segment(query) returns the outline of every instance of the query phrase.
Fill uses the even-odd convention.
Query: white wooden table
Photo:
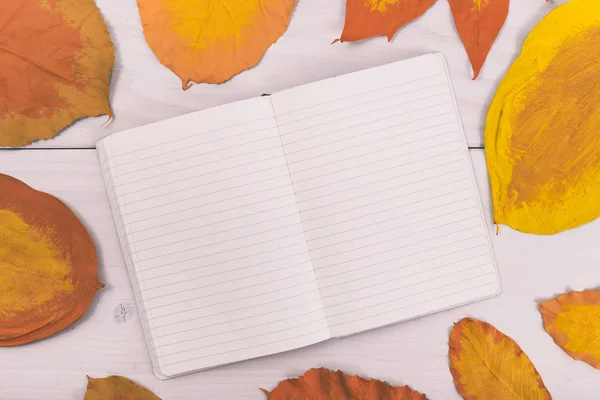
[[[596,287],[599,283],[600,252],[596,251],[600,236],[600,221],[551,237],[524,235],[503,226],[493,240],[503,285],[503,294],[493,299],[397,325],[287,353],[199,373],[162,382],[153,376],[93,146],[97,139],[114,132],[221,104],[433,51],[443,53],[449,60],[470,145],[474,147],[471,153],[488,215],[489,230],[494,232],[484,154],[480,148],[485,111],[495,88],[530,30],[553,6],[542,0],[514,0],[506,26],[494,48],[479,80],[471,82],[469,62],[454,30],[447,2],[441,0],[421,19],[402,30],[390,45],[383,37],[356,44],[328,44],[342,32],[344,0],[300,0],[288,32],[267,54],[259,66],[220,86],[199,85],[183,93],[178,78],[157,62],[143,39],[134,0],[97,0],[107,21],[117,48],[117,63],[112,84],[112,101],[116,120],[102,128],[103,118],[83,120],[54,139],[37,143],[24,150],[0,150],[0,172],[10,174],[41,190],[54,194],[67,203],[84,222],[98,247],[101,280],[107,287],[98,294],[85,318],[67,330],[41,342],[15,348],[0,348],[0,399],[82,400],[86,385],[86,374],[96,378],[118,373],[138,381],[166,400],[201,399],[265,399],[258,387],[272,388],[282,379],[299,375],[309,368],[322,366],[386,380],[394,384],[409,384],[435,400],[458,399],[448,367],[447,338],[453,323],[466,315],[486,320],[515,339],[530,356],[555,399],[597,399],[600,395],[600,373],[586,364],[569,359],[544,332],[536,303],[564,292]]]

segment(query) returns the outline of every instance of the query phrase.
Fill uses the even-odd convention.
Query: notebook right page
[[[276,116],[321,293],[332,335],[342,336],[390,324],[495,295],[499,292],[500,286],[475,179],[445,62],[441,55],[432,54],[295,88],[272,96]]]

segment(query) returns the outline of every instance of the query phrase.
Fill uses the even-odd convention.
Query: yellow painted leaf
[[[596,369],[600,369],[600,290],[591,290],[580,292],[572,292],[560,296],[552,300],[540,304],[540,311],[542,315],[545,329],[555,342],[559,346],[574,359],[583,361],[591,365]]]
[[[473,79],[477,78],[492,46],[505,22],[509,8],[509,0],[449,0],[456,27],[471,61],[474,73]]]
[[[114,50],[104,21],[93,0],[29,0],[25,1],[0,1],[0,146],[22,146],[36,140],[50,138],[75,121],[88,116],[111,115],[109,100],[109,81],[114,62]]]
[[[489,324],[475,319],[465,318],[455,325],[450,335],[449,346],[450,368],[458,392],[465,400],[488,400],[493,399],[512,400],[550,400],[551,396],[534,366],[516,342]]]
[[[345,25],[339,41],[357,41],[376,36],[385,35],[390,42],[397,30],[425,13],[437,0],[347,0]]]
[[[130,380],[121,376],[111,376],[103,379],[95,379],[88,377],[88,383],[87,390],[83,400],[162,400],[150,391]]]
[[[600,46],[600,2],[596,0],[572,0],[558,7],[537,25],[526,40],[521,54],[499,86],[488,113],[485,131],[485,145],[493,198],[496,223],[508,225],[520,231],[539,234],[551,234],[575,227],[593,220],[600,215],[600,116],[598,110],[600,103],[600,66],[596,52]]]
[[[198,83],[221,83],[256,65],[270,46],[278,40],[287,29],[289,21],[297,0],[137,0],[147,42],[161,63],[182,79],[184,89],[190,88],[190,81]]]
[[[427,400],[425,395],[411,389],[407,386],[391,386],[385,382],[377,380],[368,380],[355,375],[346,377],[342,371],[333,371],[322,368],[309,370],[302,377],[283,381],[271,392],[263,390],[269,400],[396,400]]]
[[[21,345],[45,338],[64,329],[72,324],[86,313],[96,292],[104,286],[98,280],[98,263],[95,246],[88,232],[69,208],[57,198],[35,190],[15,178],[0,173],[0,347]]]

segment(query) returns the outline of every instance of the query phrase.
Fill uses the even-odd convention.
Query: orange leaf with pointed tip
[[[551,396],[534,366],[516,342],[489,324],[475,319],[466,318],[456,323],[450,335],[449,346],[450,369],[458,392],[464,399],[473,400],[506,399],[549,400]]]
[[[579,292],[571,292],[560,296],[550,301],[540,303],[540,311],[542,315],[545,329],[553,339],[555,343],[574,359],[586,362],[595,368],[600,369],[600,325],[600,290],[590,290]]]
[[[376,36],[385,35],[390,42],[397,30],[425,13],[437,0],[347,0],[346,9],[345,25],[339,41],[357,41]]]
[[[121,376],[111,376],[103,379],[95,379],[88,377],[88,384],[84,400],[162,400],[150,391],[130,380]]]
[[[470,59],[474,72],[473,80],[478,77],[489,52],[507,18],[509,7],[509,0],[449,0],[450,5],[457,29]]]
[[[188,89],[191,81],[198,83],[222,83],[257,64],[271,45],[277,41],[287,29],[294,8],[298,0],[234,0],[224,1],[202,0],[137,0],[146,40],[160,62],[182,79],[184,89]]]
[[[87,231],[68,207],[58,199],[48,194],[36,191],[22,182],[9,176],[0,174],[0,347],[25,344],[47,337],[66,328],[85,314],[95,294],[103,285],[98,282],[98,263],[95,246]]]
[[[114,50],[106,26],[98,9],[93,0],[30,0],[26,1],[0,1],[0,146],[22,146],[36,140],[50,138],[75,121],[88,116],[111,115],[109,100],[109,83],[111,70],[114,64]]]
[[[390,386],[385,382],[377,380],[367,380],[357,376],[346,377],[342,371],[333,371],[322,368],[309,370],[301,377],[283,381],[271,392],[262,389],[268,400],[328,400],[332,399],[343,400],[427,400],[425,395],[412,390],[407,386],[398,387]]]

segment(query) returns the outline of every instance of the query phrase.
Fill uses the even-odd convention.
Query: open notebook
[[[444,59],[441,55],[432,54],[290,89],[275,94],[226,105],[113,135],[99,142],[98,151],[114,215],[154,368],[160,379],[225,364],[295,349],[333,338],[372,329],[495,295],[499,292],[499,281],[467,148]]]

